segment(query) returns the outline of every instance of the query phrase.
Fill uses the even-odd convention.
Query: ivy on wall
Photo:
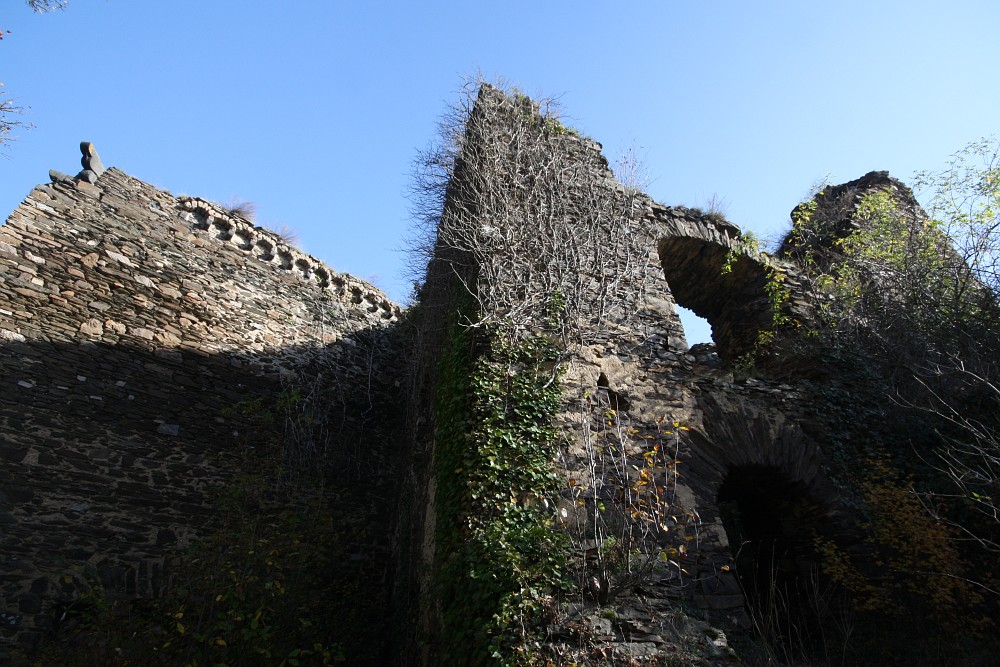
[[[533,665],[533,644],[538,638],[541,618],[551,594],[566,584],[567,535],[554,529],[554,502],[558,486],[553,464],[558,444],[558,432],[549,422],[561,403],[559,383],[551,368],[557,352],[551,343],[539,337],[512,343],[497,335],[482,340],[457,325],[440,365],[436,410],[435,459],[438,564],[435,579],[441,612],[441,665]],[[474,357],[473,348],[477,343],[486,348]]]

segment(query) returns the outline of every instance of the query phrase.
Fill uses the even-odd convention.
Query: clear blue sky
[[[0,210],[7,214],[52,168],[76,174],[81,140],[93,140],[104,162],[170,191],[226,202],[235,197],[257,203],[259,224],[296,229],[302,248],[338,269],[372,280],[399,301],[409,294],[400,251],[410,220],[405,194],[415,153],[433,140],[438,118],[467,75],[503,76],[529,93],[560,96],[572,125],[601,142],[610,161],[633,145],[647,165],[652,197],[667,204],[703,205],[714,193],[729,203],[728,218],[746,229],[772,237],[788,225],[788,212],[820,178],[843,182],[879,168],[905,179],[918,169],[934,169],[971,140],[1000,132],[1000,4],[996,0],[792,2],[593,1],[397,2],[323,0],[214,2],[187,0],[70,0],[65,11],[36,16],[21,0],[5,0],[0,26],[13,32],[0,42],[0,82],[26,107],[35,129],[21,134],[0,159]]]

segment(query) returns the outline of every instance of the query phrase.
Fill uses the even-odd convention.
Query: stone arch
[[[265,262],[270,262],[274,260],[275,254],[274,245],[266,239],[257,239],[255,246],[258,259]]]
[[[211,223],[211,230],[215,232],[217,239],[224,241],[229,241],[233,236],[233,226],[230,222],[218,218],[214,218]]]
[[[294,267],[301,277],[309,281],[312,277],[312,268],[309,262],[305,258],[300,258],[294,261]]]
[[[746,607],[757,630],[775,636],[788,645],[808,648],[817,644],[827,620],[827,601],[832,595],[843,596],[823,570],[822,557],[815,543],[817,537],[828,538],[833,529],[823,504],[815,499],[804,484],[789,477],[784,470],[776,466],[734,466],[729,469],[717,495],[717,505],[732,555],[735,573],[746,599]]]
[[[255,240],[252,233],[244,229],[237,229],[233,235],[232,240],[241,250],[250,251],[255,247]]]
[[[208,213],[208,212],[202,209],[196,209],[194,212],[194,227],[198,229],[205,230],[209,229],[213,218]]]
[[[822,538],[845,548],[857,541],[850,528],[853,524],[836,488],[823,470],[826,458],[821,447],[778,409],[764,407],[751,399],[717,395],[700,398],[702,425],[689,433],[691,439],[687,475],[707,532],[708,552],[702,560],[711,565],[711,576],[703,576],[698,594],[706,608],[731,612],[746,610],[759,631],[762,623],[770,624],[769,631],[808,646],[823,626],[825,605],[833,596],[844,596],[823,573],[815,538]],[[731,572],[718,575],[718,563],[725,561],[733,566]]]
[[[660,239],[657,248],[660,262],[668,284],[677,304],[689,309],[710,323],[717,351],[724,360],[731,361],[753,350],[759,333],[773,322],[773,311],[765,288],[768,278],[767,266],[761,261],[739,250],[736,243],[740,232],[732,225],[704,219],[686,224]],[[734,261],[728,261],[734,249],[738,253]]]

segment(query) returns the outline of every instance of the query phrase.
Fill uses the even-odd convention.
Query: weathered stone
[[[126,266],[130,267],[134,266],[129,258],[119,253],[113,252],[107,249],[105,252],[109,258]]]
[[[21,613],[30,614],[39,613],[42,609],[42,601],[39,596],[31,593],[22,593],[19,598],[18,609]]]
[[[1,458],[9,462],[17,463],[22,461],[26,457],[28,450],[26,447],[13,445],[0,442],[0,458]]]
[[[103,324],[101,320],[91,318],[81,323],[79,327],[80,332],[86,335],[99,336],[103,335]]]
[[[0,588],[0,613],[17,619],[17,628],[4,636],[19,641],[36,631],[55,598],[72,599],[83,589],[45,582],[80,581],[94,562],[105,586],[139,596],[157,594],[166,578],[162,566],[150,567],[202,536],[218,489],[235,473],[232,453],[242,440],[232,434],[244,425],[221,416],[234,404],[283,392],[281,377],[310,362],[297,346],[319,351],[327,339],[286,317],[264,346],[258,336],[269,308],[300,315],[303,322],[321,321],[338,335],[380,331],[401,312],[371,286],[290,248],[287,254],[347,286],[353,286],[386,304],[373,314],[332,287],[273,265],[238,261],[253,254],[183,220],[181,214],[209,210],[222,221],[227,215],[205,200],[180,200],[111,168],[90,183],[61,179],[36,189],[0,232],[0,505],[4,542]],[[330,354],[344,378],[367,377],[363,349],[354,355]],[[234,218],[233,233],[269,239],[275,248],[285,249],[279,239]],[[338,425],[337,430],[354,439],[360,427]],[[357,380],[343,379],[343,393]]]
[[[170,529],[162,529],[157,532],[156,541],[157,546],[171,545],[177,543],[177,537],[174,531]]]
[[[157,358],[176,364],[180,364],[183,363],[183,355],[177,350],[165,348],[158,348],[153,352]]]
[[[84,170],[91,171],[96,177],[100,177],[105,171],[104,167],[93,144],[90,142],[83,141],[80,145],[82,155],[81,164]]]
[[[72,182],[72,177],[56,170],[49,170],[49,176],[52,182]]]

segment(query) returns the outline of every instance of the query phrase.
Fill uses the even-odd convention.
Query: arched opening
[[[701,320],[710,324],[711,337],[721,358],[730,362],[753,350],[759,333],[774,321],[767,290],[767,268],[763,263],[744,253],[731,257],[732,247],[719,240],[709,240],[695,236],[669,236],[659,240],[658,252],[667,282],[678,306],[687,309]],[[698,341],[689,331],[688,321],[682,319],[689,345],[707,341]]]
[[[811,499],[805,484],[793,480],[778,467],[759,465],[731,467],[718,492],[718,509],[731,549],[737,576],[745,595],[747,610],[756,633],[765,642],[780,649],[783,659],[800,659],[828,650],[829,644],[843,640],[837,636],[847,610],[845,593],[824,574],[817,541],[833,534],[834,526],[823,506]]]

